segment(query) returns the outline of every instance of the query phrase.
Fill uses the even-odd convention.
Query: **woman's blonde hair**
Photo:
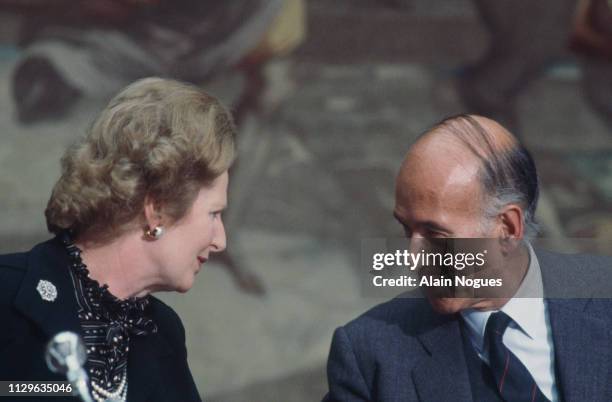
[[[143,205],[147,196],[174,222],[184,217],[201,188],[230,168],[235,155],[235,127],[230,114],[218,100],[192,85],[168,79],[146,78],[133,83],[121,91],[100,114],[85,137],[68,149],[62,159],[62,173],[52,192],[45,214],[49,231],[55,234],[70,228],[75,236],[86,236],[93,239],[104,240],[124,230],[132,222],[144,223]]]

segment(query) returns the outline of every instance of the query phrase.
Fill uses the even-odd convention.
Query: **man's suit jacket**
[[[411,402],[474,401],[462,339],[459,314],[444,315],[436,313],[425,299],[396,298],[372,309],[334,333],[328,363],[329,392],[323,400],[327,402],[370,401],[390,402],[394,401]],[[564,299],[547,299],[548,309],[554,345],[556,382],[561,400],[567,402],[601,402],[612,401],[612,300],[600,298],[584,298]],[[609,275],[612,270],[612,260],[606,257],[555,254],[536,250],[542,274],[545,296],[550,289],[579,285],[571,281],[582,280],[581,272],[609,274],[600,280],[610,282]]]
[[[0,330],[0,380],[28,381],[53,381],[66,380],[62,376],[52,373],[46,366],[44,359],[45,346],[52,336],[59,332],[67,330],[82,334],[77,314],[77,307],[74,289],[70,278],[67,253],[58,238],[35,246],[30,252],[0,256],[0,318],[3,324]],[[152,298],[149,313],[158,327],[158,332],[142,337],[131,336],[128,363],[128,402],[174,401],[181,402],[201,401],[187,364],[184,327],[174,311],[156,298]],[[57,288],[57,299],[52,302],[43,300],[36,289],[40,279],[50,281]],[[41,397],[20,397],[20,401],[40,401]],[[77,400],[73,398],[52,397],[56,402]]]

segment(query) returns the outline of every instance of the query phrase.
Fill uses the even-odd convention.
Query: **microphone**
[[[93,402],[88,387],[88,378],[87,374],[83,368],[87,356],[83,342],[79,335],[73,332],[65,331],[57,334],[48,342],[46,349],[45,358],[48,368],[54,372],[66,375],[67,379],[73,387],[73,395],[79,396],[83,402]]]

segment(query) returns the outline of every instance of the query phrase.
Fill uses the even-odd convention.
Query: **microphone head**
[[[47,365],[51,371],[63,374],[76,370],[81,369],[87,358],[86,352],[83,341],[79,335],[73,332],[65,331],[57,334],[51,339],[47,345],[46,350],[45,357]]]

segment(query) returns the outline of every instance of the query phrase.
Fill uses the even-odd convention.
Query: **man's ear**
[[[522,209],[519,205],[515,204],[508,204],[502,211],[499,216],[501,221],[502,227],[503,236],[510,239],[515,238],[522,239],[524,235],[524,213]]]
[[[501,232],[502,249],[506,251],[512,251],[523,239],[525,230],[523,209],[518,204],[508,204],[498,216],[501,224]]]

